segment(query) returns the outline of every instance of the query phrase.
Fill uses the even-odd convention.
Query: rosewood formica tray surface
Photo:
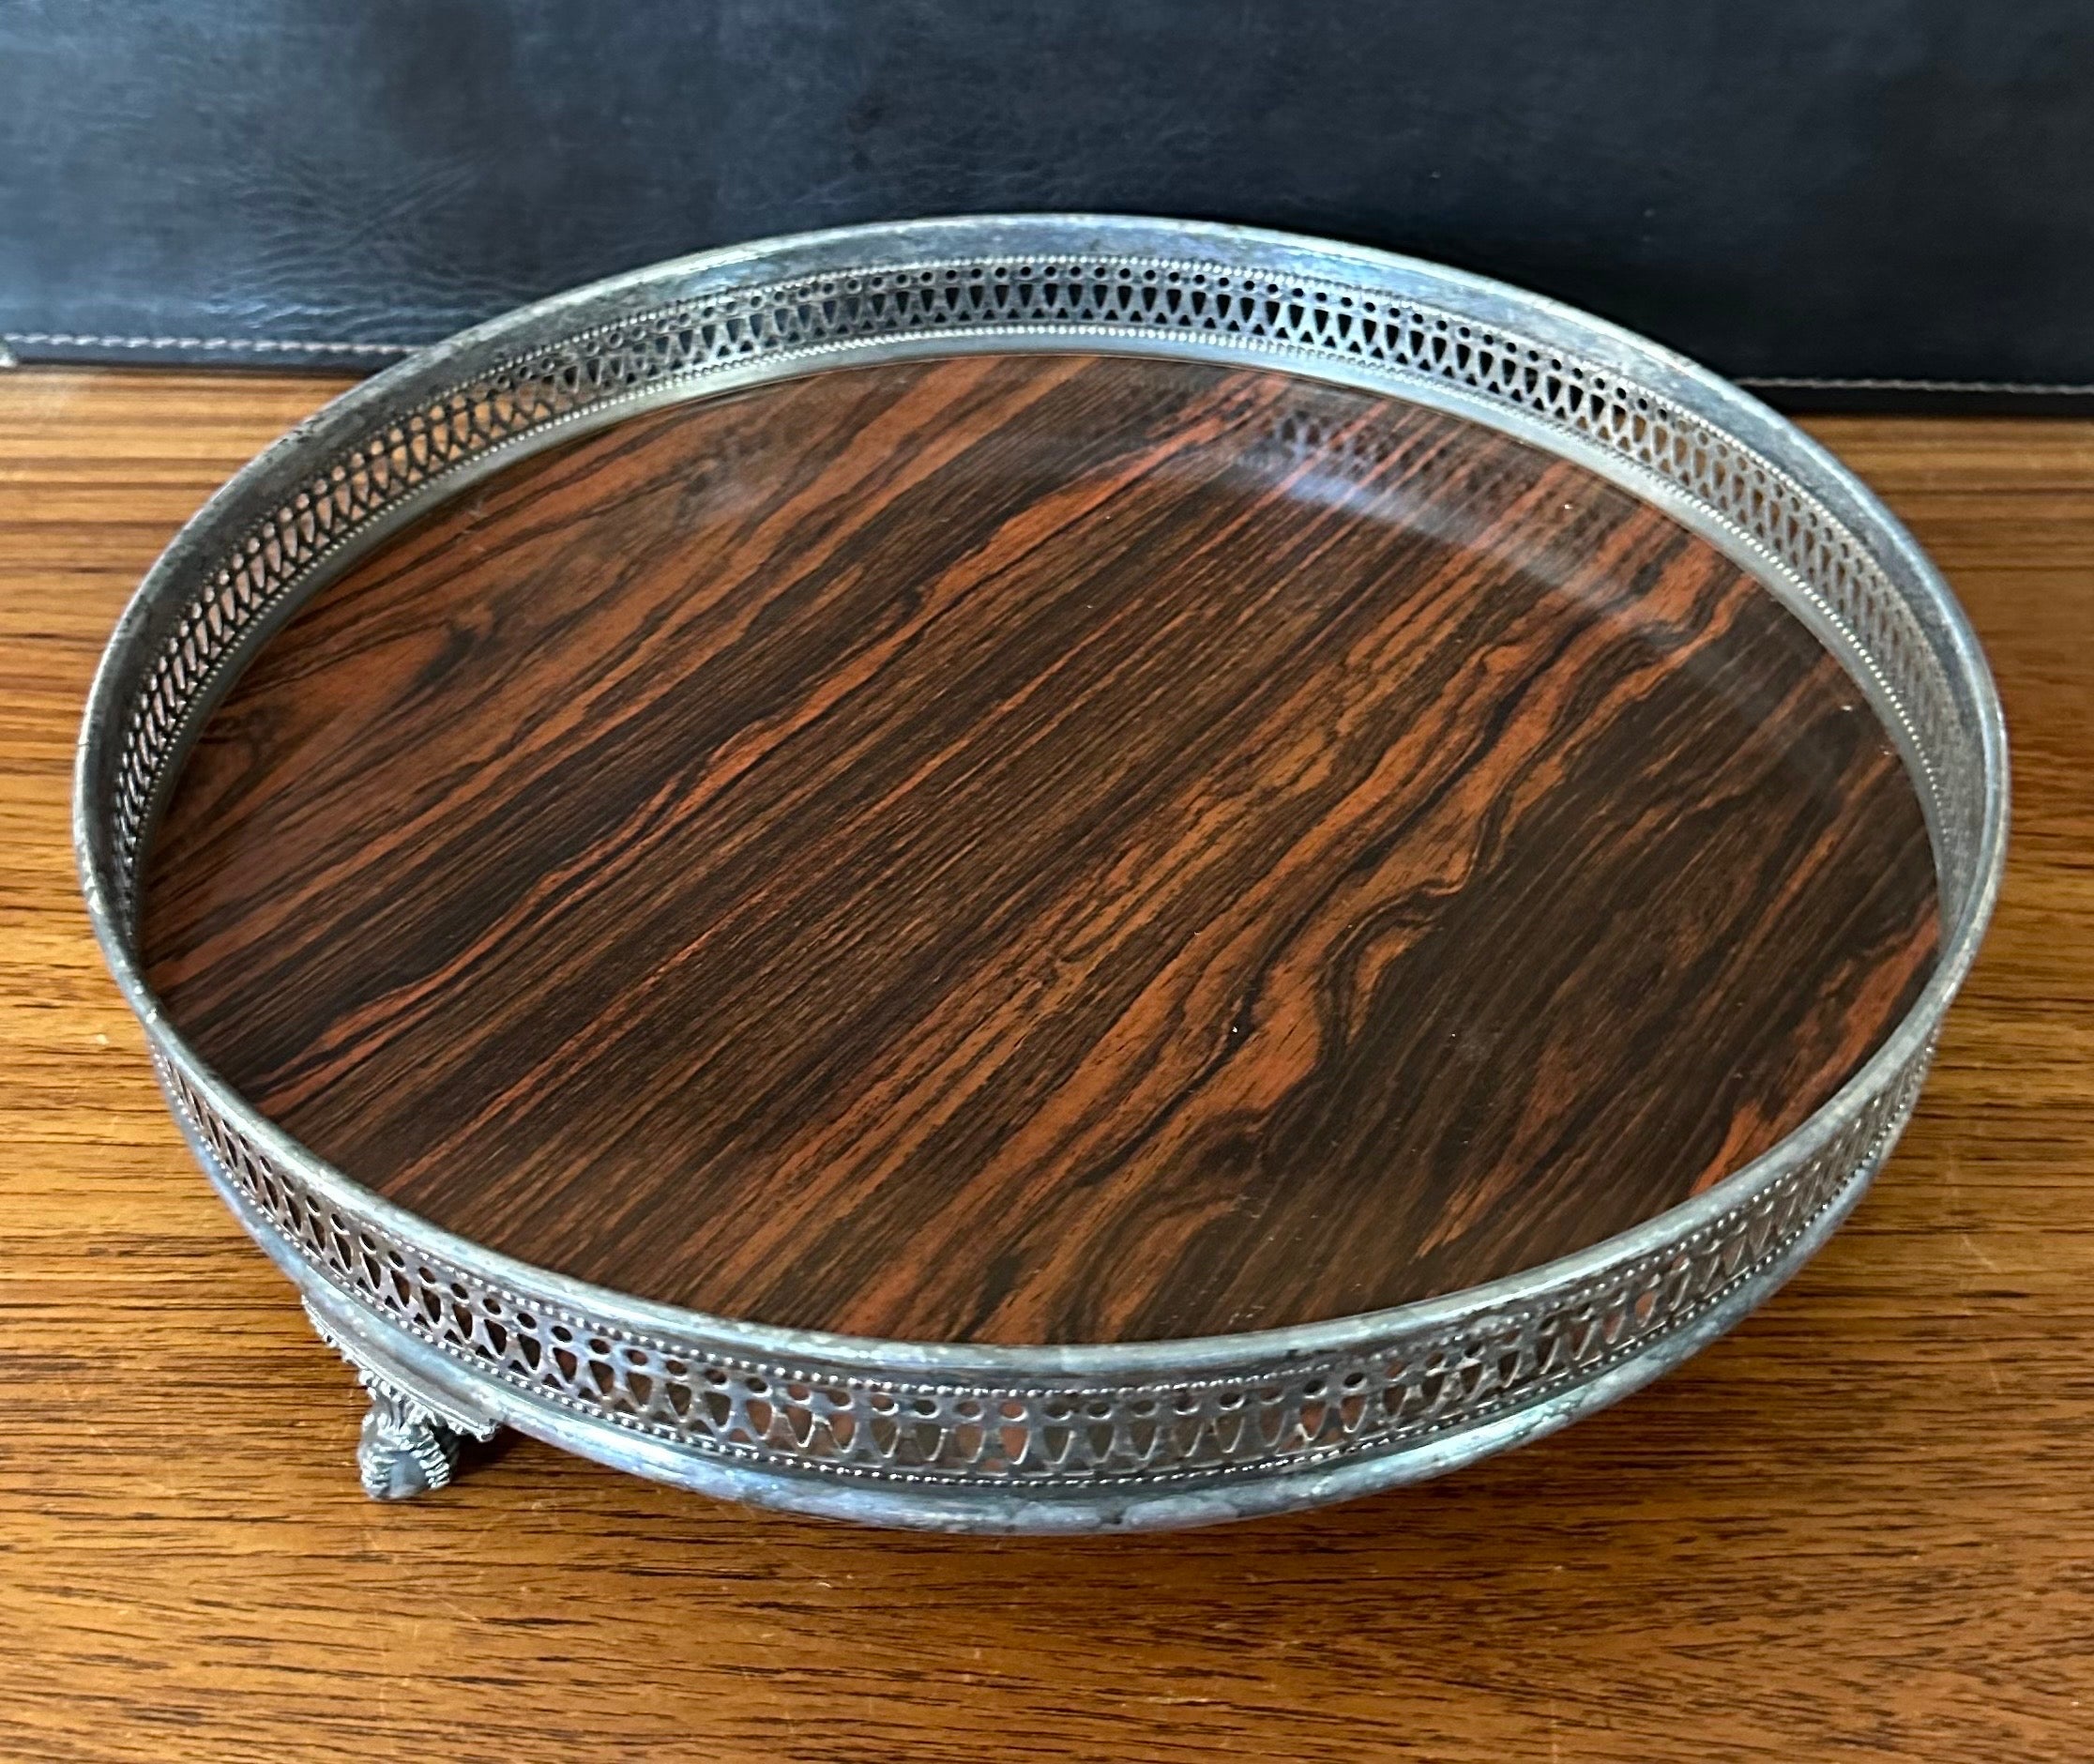
[[[637,418],[493,477],[344,576],[267,646],[204,730],[159,836],[144,901],[146,970],[171,1018],[213,1068],[318,1155],[448,1230],[575,1277],[704,1312],[860,1335],[1024,1344],[1194,1336],[1328,1319],[1475,1285],[1587,1246],[1654,1215],[1766,1149],[1835,1090],[1910,1004],[1935,953],[1933,864],[1918,803],[1883,730],[1824,647],[1712,547],[1586,471],[1461,419],[1359,392],[1207,364],[1023,355],[846,370]]]
[[[1535,302],[1525,376],[1506,392],[1510,292],[1394,260],[1207,229],[1050,219],[867,230],[671,266],[503,322],[354,393],[246,474],[172,549],[106,662],[82,757],[83,869],[191,1143],[374,1393],[362,1466],[373,1494],[441,1485],[463,1436],[507,1423],[692,1486],[861,1518],[997,1528],[1176,1524],[1313,1501],[1449,1467],[1633,1388],[1743,1312],[1831,1228],[1894,1138],[1991,900],[2005,794],[1996,704],[1955,605],[1881,509],[1778,420],[1734,394],[1737,420],[1827,480],[1798,483],[1725,429],[1720,384],[1597,326],[1586,342],[1644,366],[1657,395],[1563,348],[1583,320]],[[1430,296],[1487,309],[1425,342]],[[1162,236],[1206,259],[1128,271]],[[1322,361],[1286,326],[1354,346]]]

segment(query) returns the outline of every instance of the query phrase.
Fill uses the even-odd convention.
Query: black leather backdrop
[[[1368,241],[1491,272],[1609,315],[1752,382],[1949,381],[2094,390],[2094,6],[2080,0],[0,0],[0,334],[17,357],[369,365],[520,301],[617,269],[725,241],[872,218],[997,209],[1088,208],[1233,220]],[[1826,402],[1820,388],[1786,386],[1783,403]]]

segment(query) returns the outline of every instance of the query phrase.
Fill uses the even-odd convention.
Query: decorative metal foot
[[[370,1406],[361,1426],[357,1456],[359,1477],[366,1495],[380,1500],[403,1500],[446,1487],[453,1478],[462,1443],[466,1437],[486,1440],[497,1430],[494,1419],[457,1402],[426,1379],[396,1367],[389,1359],[329,1323],[309,1296],[304,1308],[318,1335],[344,1358],[370,1396]]]
[[[444,1488],[453,1477],[462,1436],[414,1401],[366,1375],[364,1381],[371,1393],[371,1405],[362,1423],[357,1455],[361,1483],[368,1496],[379,1500],[399,1500]]]

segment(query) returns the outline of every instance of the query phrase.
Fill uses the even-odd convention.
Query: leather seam
[[[60,345],[144,349],[150,348],[190,348],[250,352],[268,351],[389,355],[411,355],[419,345],[397,343],[168,336],[134,336],[39,332],[0,332],[0,341],[10,344]]]
[[[2094,383],[2060,383],[1908,378],[1852,378],[1800,376],[1741,376],[1736,383],[1750,388],[1912,391],[2003,392],[2055,394],[2094,394]]]

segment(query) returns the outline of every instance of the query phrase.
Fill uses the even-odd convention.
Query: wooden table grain
[[[172,530],[234,466],[335,388],[320,379],[29,371],[0,375],[0,1756],[54,1760],[250,1760],[983,1757],[2082,1760],[2094,1753],[2094,423],[1845,418],[1812,425],[1914,525],[1968,604],[2001,679],[2015,750],[2015,844],[2001,910],[1911,1131],[1855,1218],[1794,1284],[1735,1333],[1655,1388],[1561,1435],[1437,1483],[1318,1513],[1173,1537],[994,1541],[874,1533],[723,1507],[514,1440],[438,1498],[392,1509],[365,1501],[350,1465],[358,1397],[190,1164],[151,1087],[139,1036],[103,972],[76,898],[67,834],[70,745],[91,666],[126,595]]]

